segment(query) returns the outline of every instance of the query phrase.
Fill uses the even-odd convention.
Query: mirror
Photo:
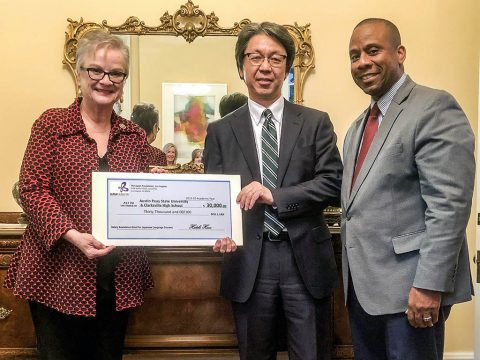
[[[160,132],[152,145],[161,148],[163,143],[174,142],[179,148],[179,162],[186,162],[190,160],[191,150],[196,147],[203,147],[203,141],[192,140],[190,135],[187,140],[177,137],[177,126],[183,113],[177,107],[186,105],[194,92],[196,98],[201,98],[207,108],[212,107],[212,111],[206,111],[203,120],[205,124],[220,117],[218,113],[218,101],[223,93],[246,92],[245,84],[239,79],[234,57],[235,38],[244,26],[252,21],[244,19],[234,23],[232,27],[222,27],[218,24],[219,19],[213,11],[209,16],[190,0],[171,15],[166,11],[160,19],[160,25],[149,26],[139,19],[131,15],[122,25],[112,26],[105,19],[101,23],[78,21],[68,19],[63,63],[67,66],[77,85],[75,68],[77,42],[86,33],[94,29],[100,29],[121,36],[130,49],[130,73],[125,84],[124,101],[121,105],[121,115],[129,119],[132,105],[141,102],[153,103],[159,111],[161,121]],[[295,25],[285,25],[295,42],[296,53],[292,69],[284,85],[284,96],[293,102],[302,103],[304,83],[309,71],[314,68],[314,51],[311,42],[309,24],[301,26]]]

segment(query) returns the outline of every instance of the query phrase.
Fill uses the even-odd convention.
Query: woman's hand
[[[93,235],[86,233],[81,233],[74,229],[69,229],[64,235],[63,233],[63,238],[81,250],[82,252],[87,258],[92,259],[104,256],[111,252],[116,246],[106,246],[94,238]]]
[[[226,237],[222,239],[218,239],[213,247],[213,251],[215,252],[219,252],[223,253],[228,252],[232,252],[236,251],[237,247],[236,243],[230,238]]]

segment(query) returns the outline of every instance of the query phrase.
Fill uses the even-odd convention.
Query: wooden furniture
[[[148,291],[144,305],[133,311],[130,320],[126,340],[126,351],[128,358],[169,359],[175,356],[179,359],[197,358],[201,356],[208,359],[233,358],[237,351],[234,325],[229,302],[220,297],[218,293],[222,257],[209,249],[181,248],[152,248],[148,250],[156,285],[155,289]],[[0,359],[36,359],[35,338],[27,302],[13,296],[11,290],[0,287]],[[353,355],[346,311],[343,302],[342,288],[339,286],[334,296],[332,316],[333,342],[332,354],[334,359],[353,359]],[[15,224],[19,213],[0,213],[0,282],[3,283],[11,256],[20,241],[25,226]],[[341,269],[341,248],[338,226],[331,226],[338,269]]]

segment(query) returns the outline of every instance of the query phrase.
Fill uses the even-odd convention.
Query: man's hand
[[[223,253],[228,252],[232,252],[236,251],[237,247],[236,243],[230,238],[226,237],[222,239],[218,239],[213,247],[213,251],[215,252],[219,252]]]
[[[99,257],[104,256],[112,251],[116,246],[106,246],[102,243],[95,239],[91,234],[85,233],[80,233],[78,230],[71,229],[63,235],[63,238],[81,250],[82,252],[87,258],[92,259]]]
[[[423,289],[412,287],[409,294],[408,307],[406,313],[410,325],[416,328],[421,327],[419,328],[431,327],[438,322],[439,311],[441,302],[441,292]]]
[[[243,188],[237,196],[236,201],[240,206],[240,208],[244,210],[248,210],[252,209],[256,202],[263,204],[272,205],[273,203],[273,197],[271,191],[260,183],[256,181],[254,181],[249,184]]]

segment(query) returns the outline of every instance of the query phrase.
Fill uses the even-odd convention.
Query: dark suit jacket
[[[277,188],[272,192],[277,209],[278,217],[287,227],[298,268],[306,286],[313,297],[318,298],[330,295],[337,284],[337,273],[330,233],[325,222],[322,210],[328,205],[338,205],[341,183],[342,165],[336,143],[336,136],[327,114],[322,112],[285,101],[280,144],[278,179]],[[261,173],[249,110],[247,104],[220,120],[209,125],[205,144],[204,159],[206,173],[219,174],[241,174],[242,188],[253,181],[261,182]],[[244,246],[233,253],[225,255],[222,275],[221,292],[224,297],[239,302],[245,302],[251,294],[259,265],[262,246],[262,238],[265,204],[256,204],[253,209],[243,212],[243,234]]]

